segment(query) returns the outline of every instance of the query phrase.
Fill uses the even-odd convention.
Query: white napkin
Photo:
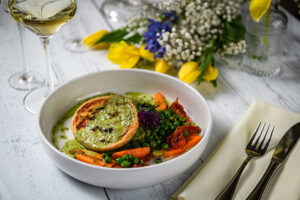
[[[254,101],[240,121],[215,150],[206,162],[173,196],[174,199],[187,200],[209,200],[214,199],[226,185],[234,175],[246,157],[245,148],[252,135],[260,121],[272,124],[275,128],[269,149],[263,157],[256,159],[252,159],[244,171],[240,179],[233,198],[237,200],[244,200],[250,193],[256,185],[264,173],[268,166],[274,151],[280,139],[290,127],[300,121],[300,115],[263,102]],[[300,200],[300,142],[298,142],[294,148],[290,155],[274,174],[269,183],[263,195],[262,199],[273,200]]]

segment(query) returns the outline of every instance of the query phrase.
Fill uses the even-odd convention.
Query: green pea
[[[155,141],[151,141],[150,144],[151,147],[156,147],[157,145]]]
[[[121,164],[123,161],[123,159],[121,158],[117,158],[116,161],[117,164]]]
[[[184,122],[185,120],[185,118],[183,117],[181,117],[179,118],[180,122]]]
[[[111,163],[111,158],[108,156],[104,159],[106,163]]]
[[[139,163],[139,159],[138,158],[134,158],[133,161],[136,165],[137,164]]]
[[[160,130],[160,135],[164,136],[165,134],[165,130]]]
[[[188,131],[183,131],[183,134],[185,137],[188,136]]]
[[[162,159],[160,158],[156,158],[155,160],[155,164],[156,163],[158,164],[162,162]]]
[[[154,136],[152,134],[149,138],[150,141],[153,141],[154,140]]]
[[[134,158],[134,156],[130,154],[129,157],[128,155],[129,160],[133,160]]]
[[[176,127],[180,125],[180,122],[176,121],[175,120],[174,124]]]
[[[144,142],[143,147],[149,147],[150,146],[149,143],[145,143]]]
[[[102,156],[104,158],[108,157],[107,153],[103,153]]]
[[[165,113],[167,117],[170,117],[171,115],[170,111],[168,109]]]
[[[172,130],[174,130],[175,128],[172,124],[170,128]]]
[[[143,160],[139,160],[139,164],[141,165],[145,162]]]
[[[122,169],[123,168],[130,167],[132,163],[130,162],[132,161],[124,160],[121,164]]]
[[[185,125],[190,125],[190,123],[189,122],[185,122],[184,125],[187,126]]]
[[[124,160],[128,160],[128,154],[127,156],[126,154],[122,156],[123,161]]]
[[[164,149],[168,149],[168,144],[167,143],[163,143],[162,148]]]

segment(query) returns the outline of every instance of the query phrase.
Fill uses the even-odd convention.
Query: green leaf
[[[212,62],[213,58],[213,51],[211,50],[209,51],[205,54],[202,56],[200,65],[199,70],[201,72],[198,78],[198,83],[199,85],[201,81],[202,81],[204,73],[205,73],[206,69],[211,62]]]
[[[213,87],[217,87],[217,80],[212,80],[214,81],[209,81],[215,86]]]
[[[224,38],[230,42],[237,42],[244,39],[245,37],[245,28],[242,24],[241,17],[238,17],[233,20],[233,21],[229,23],[225,23],[224,36]]]
[[[119,29],[112,31],[105,34],[96,42],[95,43],[94,45],[96,45],[102,42],[119,42],[123,40],[123,38],[129,33],[126,30],[122,29]]]
[[[142,37],[140,34],[137,33],[123,40],[125,41],[125,42],[137,44],[138,43],[141,41]]]

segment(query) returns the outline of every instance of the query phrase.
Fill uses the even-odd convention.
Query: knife
[[[300,136],[300,122],[291,127],[285,134],[281,139],[275,150],[270,163],[265,173],[259,182],[254,189],[247,198],[246,200],[259,200],[261,197],[265,188],[273,173],[277,168],[285,159],[291,151],[297,142]]]

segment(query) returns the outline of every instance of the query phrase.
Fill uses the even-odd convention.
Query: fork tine
[[[274,125],[271,132],[271,133],[267,142],[263,150],[265,152],[267,149],[271,140],[274,130]]]
[[[258,126],[252,136],[249,142],[248,143],[247,147],[251,146],[252,143],[261,125],[261,121]]]
[[[264,143],[266,137],[268,133],[270,127],[270,123],[269,125],[262,140],[258,148],[258,149],[262,149],[262,147]]]
[[[266,124],[264,122],[264,124],[259,136],[255,142],[255,145],[254,143],[253,148],[257,148],[256,147],[260,139]]]

